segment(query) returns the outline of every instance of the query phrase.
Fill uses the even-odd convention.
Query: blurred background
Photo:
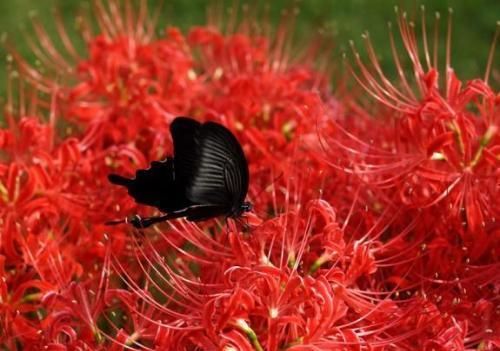
[[[425,5],[429,30],[432,26],[435,12],[441,12],[440,46],[444,50],[447,17],[449,7],[453,8],[452,41],[451,53],[453,66],[460,78],[483,77],[489,49],[490,49],[497,22],[500,18],[500,0],[425,0],[421,1],[409,0],[306,0],[293,2],[289,0],[274,0],[265,2],[269,4],[271,17],[276,24],[279,19],[282,10],[296,5],[300,10],[294,36],[299,40],[309,38],[311,33],[322,27],[334,36],[335,51],[331,59],[341,61],[341,53],[348,48],[348,42],[352,39],[361,50],[362,44],[361,34],[368,30],[384,67],[391,67],[392,63],[387,25],[389,21],[395,22],[396,17],[394,11],[395,5],[408,12],[410,18],[420,18],[420,6]],[[31,23],[32,16],[36,15],[52,37],[56,37],[53,9],[58,8],[70,33],[75,33],[75,16],[83,10],[91,8],[91,0],[2,0],[0,4],[0,31],[3,39],[7,38],[23,56],[33,62],[33,56],[25,36],[35,37]],[[158,33],[166,26],[175,25],[186,31],[190,26],[204,24],[206,16],[206,7],[217,2],[228,8],[234,3],[245,4],[244,0],[211,1],[207,0],[163,0],[164,5],[160,15]],[[0,96],[5,96],[6,52],[3,44],[0,50],[0,57],[4,63],[0,69]],[[151,9],[155,9],[161,0],[148,0]],[[498,52],[495,59],[500,60]]]

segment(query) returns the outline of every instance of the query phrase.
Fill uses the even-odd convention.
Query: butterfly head
[[[234,207],[232,213],[230,216],[234,218],[240,217],[244,212],[248,212],[252,211],[253,207],[252,203],[246,201],[242,203],[242,204],[235,208]]]
[[[241,205],[240,210],[242,213],[245,212],[249,212],[253,210],[253,204],[247,201],[246,201]]]

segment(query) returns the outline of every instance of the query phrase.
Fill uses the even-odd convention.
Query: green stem
[[[246,334],[248,338],[252,343],[256,351],[262,351],[264,350],[260,344],[257,337],[256,333],[252,330],[245,320],[241,319],[238,319],[236,323],[239,328]]]
[[[473,159],[470,164],[470,168],[474,168],[480,160],[480,159],[482,155],[483,151],[493,138],[498,131],[498,127],[496,126],[490,126],[487,130],[486,132],[480,140],[480,145]]]

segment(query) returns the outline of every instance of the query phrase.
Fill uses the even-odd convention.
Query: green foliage
[[[352,39],[359,49],[362,44],[361,35],[364,31],[368,31],[384,67],[393,68],[388,35],[387,22],[395,22],[394,4],[408,12],[408,16],[419,21],[421,4],[426,6],[428,25],[433,23],[433,18],[436,11],[441,13],[440,37],[444,39],[446,27],[448,8],[453,7],[452,49],[451,54],[453,66],[461,78],[483,77],[488,53],[500,11],[500,0],[484,0],[480,1],[426,0],[419,2],[412,0],[308,0],[297,3],[300,11],[295,28],[295,38],[305,40],[322,28],[333,35],[336,49],[333,60],[341,61],[341,52],[349,50],[348,42]],[[31,23],[33,13],[37,17],[52,37],[56,37],[56,29],[53,12],[54,8],[58,8],[70,33],[76,26],[74,18],[83,11],[88,11],[92,6],[90,0],[46,0],[34,2],[30,0],[0,1],[0,33],[10,41],[22,55],[32,62],[34,58],[26,36],[36,39]],[[205,23],[206,7],[219,1],[197,0],[192,1],[176,0],[165,0],[159,16],[158,30],[172,24],[181,27],[184,31],[191,26]],[[283,10],[292,7],[290,0],[263,1],[262,7],[269,6],[270,15],[274,22],[278,21]],[[5,96],[6,78],[6,51],[2,45],[0,52],[4,64],[0,71],[0,96]],[[150,8],[154,10],[160,1],[149,0]],[[236,2],[227,0],[223,2],[226,9]],[[443,49],[445,41],[441,39],[440,44]]]

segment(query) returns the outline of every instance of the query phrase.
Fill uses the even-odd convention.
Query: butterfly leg
[[[132,224],[135,228],[140,229],[146,228],[156,223],[163,222],[167,220],[173,218],[167,214],[167,215],[142,218],[138,215],[135,215],[127,220],[127,222]]]
[[[251,228],[251,227],[248,221],[248,218],[245,218],[245,222],[242,218],[237,217],[239,218],[235,218],[235,222],[241,225],[244,232],[249,232]]]

